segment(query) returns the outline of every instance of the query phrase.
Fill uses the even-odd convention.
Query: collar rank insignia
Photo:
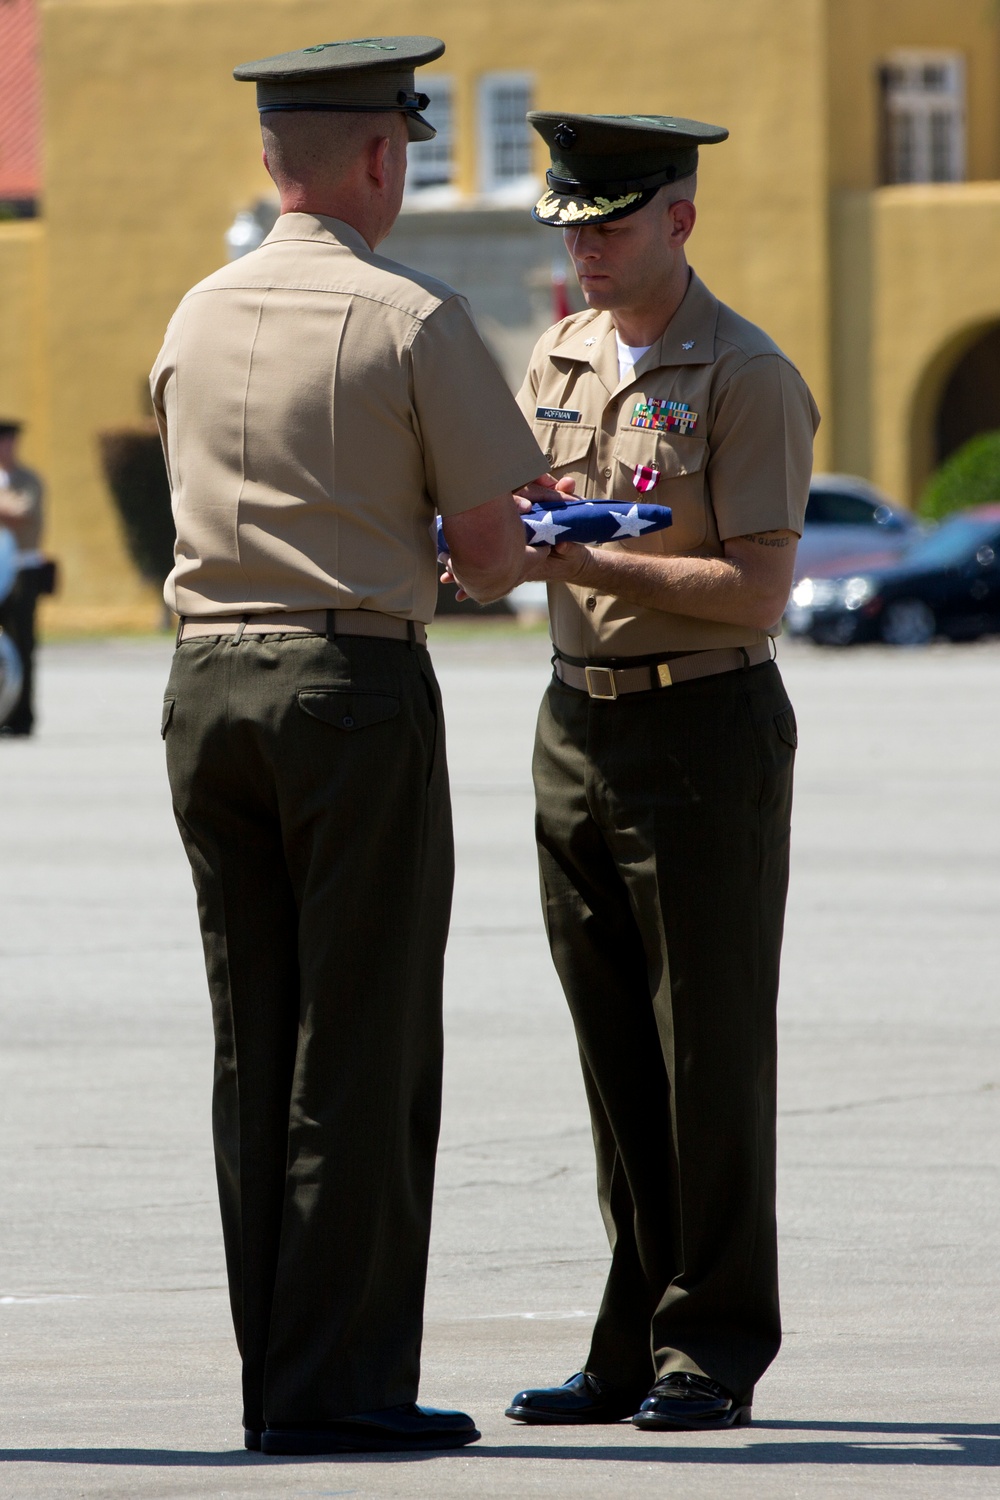
[[[635,403],[631,420],[631,427],[660,431],[674,432],[682,436],[687,435],[694,431],[698,420],[698,414],[692,411],[687,403],[657,398],[652,398],[646,401],[641,400]]]
[[[637,464],[635,468],[632,480],[634,487],[641,493],[645,493],[653,489],[659,481],[661,471],[654,465]]]

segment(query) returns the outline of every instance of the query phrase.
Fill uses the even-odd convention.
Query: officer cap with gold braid
[[[446,44],[438,38],[422,36],[395,36],[327,42],[237,66],[233,76],[239,81],[254,81],[257,85],[257,103],[260,114],[275,111],[310,111],[364,113],[399,111],[406,115],[410,141],[429,141],[437,132],[419,113],[429,105],[429,96],[415,91],[414,68],[442,56]]]
[[[628,216],[643,207],[661,187],[691,175],[698,166],[698,146],[723,142],[730,132],[722,127],[682,118],[649,115],[597,116],[531,111],[527,118],[549,147],[552,164],[545,177],[549,188],[533,209],[533,217],[540,223],[561,228],[606,223]]]

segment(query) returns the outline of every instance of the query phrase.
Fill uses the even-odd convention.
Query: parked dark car
[[[969,640],[1000,631],[1000,504],[974,508],[948,518],[935,530],[917,539],[900,561],[882,567],[843,572],[836,576],[805,576],[795,585],[785,619],[790,634],[807,636],[820,644],[843,646],[876,639],[899,646],[921,646],[939,635],[955,640]]]
[[[895,507],[881,491],[861,477],[818,473],[811,481],[803,533],[797,552],[795,578],[799,579],[817,572],[830,573],[885,565],[904,553],[923,529],[906,509]]]

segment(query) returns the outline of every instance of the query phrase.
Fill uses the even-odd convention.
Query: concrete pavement
[[[579,1367],[607,1262],[572,1034],[541,938],[533,861],[528,759],[534,711],[547,674],[544,638],[486,630],[471,638],[440,632],[434,650],[446,697],[459,848],[458,890],[448,968],[446,1100],[428,1306],[422,1399],[473,1410],[485,1435],[478,1446],[449,1456],[287,1461],[244,1454],[209,1143],[210,1030],[190,881],[169,812],[157,726],[170,645],[159,640],[50,646],[42,659],[43,729],[36,743],[0,742],[0,1203],[0,1330],[4,1391],[0,1415],[0,1493],[15,1496],[448,1497],[581,1500],[673,1494],[683,1499],[995,1495],[1000,1461],[997,1333],[1000,883],[1000,648],[992,645],[903,653],[783,648],[782,661],[801,729],[793,879],[782,996],[781,1217],[786,1345],[758,1392],[752,1429],[714,1437],[641,1435],[631,1428],[517,1429],[500,1412],[519,1384],[558,1381]]]

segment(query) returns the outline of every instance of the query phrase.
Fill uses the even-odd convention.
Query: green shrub
[[[920,497],[917,509],[922,516],[938,521],[956,511],[975,506],[1000,502],[1000,430],[978,435],[964,444],[941,465],[930,478]]]

